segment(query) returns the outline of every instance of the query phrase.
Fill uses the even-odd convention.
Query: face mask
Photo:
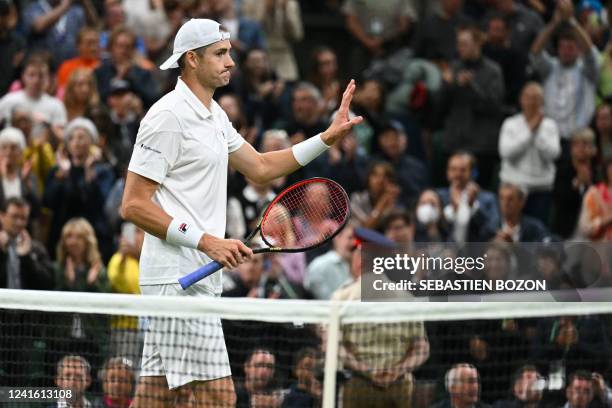
[[[423,224],[428,224],[437,222],[439,219],[439,210],[431,204],[423,204],[418,206],[416,214],[417,216],[417,220]]]

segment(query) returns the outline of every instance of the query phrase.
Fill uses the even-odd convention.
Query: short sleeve
[[[246,142],[240,133],[235,129],[225,114],[225,120],[228,137],[227,136],[228,151],[229,155],[237,150]]]
[[[182,134],[180,124],[174,113],[167,111],[161,111],[145,117],[142,121],[137,136],[136,141],[128,169],[128,170],[161,184],[178,159]]]

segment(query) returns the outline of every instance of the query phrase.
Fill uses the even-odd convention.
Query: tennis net
[[[469,382],[462,377],[471,370],[479,375],[475,389],[458,393],[490,403],[530,395],[525,388],[551,403],[563,404],[574,373],[601,374],[604,384],[609,377],[610,363],[609,337],[612,331],[612,303],[549,303],[527,302],[457,303],[382,303],[264,300],[236,298],[195,298],[56,292],[0,290],[0,388],[1,406],[11,406],[5,391],[18,387],[51,387],[69,389],[95,406],[128,406],[133,398],[139,375],[156,376],[161,369],[168,373],[167,382],[178,390],[169,394],[152,383],[146,391],[147,407],[163,400],[166,406],[195,407],[199,389],[178,386],[202,375],[219,378],[227,374],[226,348],[239,407],[335,407],[427,407],[449,397],[449,391]],[[607,398],[594,384],[593,398]],[[209,406],[221,406],[228,396],[221,396]],[[49,402],[29,401],[30,406],[49,406]],[[141,359],[146,336],[151,347]]]

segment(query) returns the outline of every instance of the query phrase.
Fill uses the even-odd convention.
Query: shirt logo
[[[179,232],[183,233],[184,234],[186,233],[188,228],[186,223],[182,223],[179,227]]]
[[[140,146],[142,149],[152,151],[156,153],[161,154],[161,151],[155,149],[150,147],[143,144],[140,145]]]

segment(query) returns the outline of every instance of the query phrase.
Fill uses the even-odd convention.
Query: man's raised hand
[[[356,88],[355,81],[351,79],[344,92],[340,106],[333,121],[327,130],[322,133],[321,137],[324,143],[328,145],[332,145],[343,138],[352,128],[354,126],[362,122],[363,118],[360,116],[349,118],[349,108]]]

